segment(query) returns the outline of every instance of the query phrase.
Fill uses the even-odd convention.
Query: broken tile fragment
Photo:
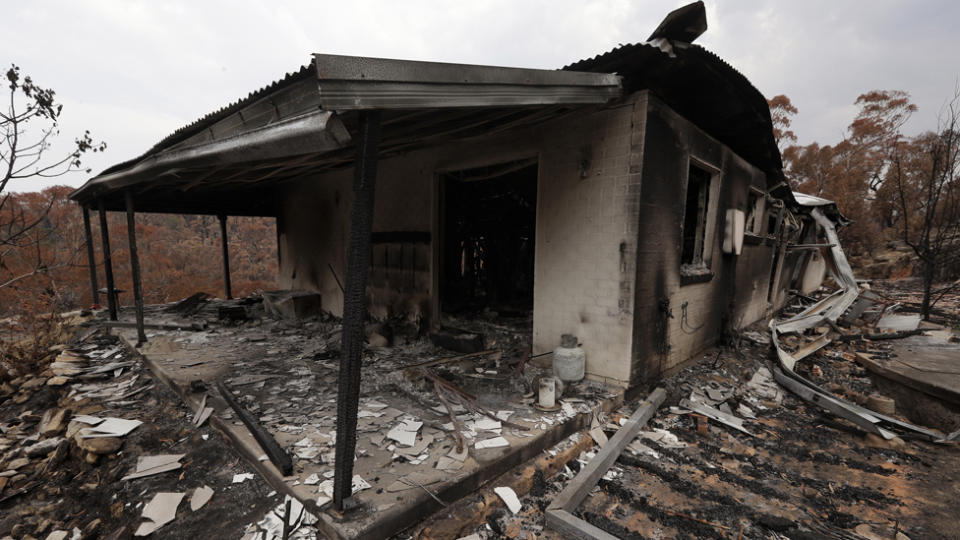
[[[409,474],[403,477],[399,478],[387,487],[385,491],[392,492],[397,492],[415,488],[420,488],[442,481],[444,476],[442,472],[434,470],[432,471],[417,471]]]
[[[214,493],[213,489],[206,485],[196,489],[192,494],[190,500],[191,511],[196,511],[203,507],[212,497]]]
[[[134,536],[147,536],[175,519],[177,509],[185,493],[176,493],[162,492],[157,494],[144,506],[141,517],[147,520],[138,527],[134,533]]]
[[[133,420],[118,418],[106,418],[92,427],[80,430],[79,436],[84,439],[100,437],[124,437],[143,423],[138,420]]]
[[[509,487],[495,487],[494,491],[504,502],[511,513],[516,514],[522,509],[522,505],[513,489]]]
[[[601,447],[601,448],[605,446],[608,441],[608,437],[601,427],[595,427],[589,431],[589,433],[594,442]]]
[[[510,446],[510,444],[503,436],[490,439],[479,441],[474,444],[474,448],[479,449],[493,448]]]
[[[240,473],[233,476],[232,483],[241,483],[247,480],[250,480],[254,478],[254,473]]]
[[[416,443],[417,434],[423,423],[421,422],[407,419],[409,420],[403,420],[387,433],[386,438],[393,440],[404,446],[411,447]]]
[[[438,459],[435,468],[441,470],[453,471],[461,469],[464,465],[463,461],[457,460],[447,456],[443,456]]]

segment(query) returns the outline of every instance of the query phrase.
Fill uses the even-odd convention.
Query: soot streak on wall
[[[642,173],[643,177],[639,217],[635,311],[631,377],[633,383],[650,382],[677,368],[680,364],[719,339],[727,324],[737,327],[752,323],[764,314],[773,246],[745,246],[740,257],[721,253],[724,214],[727,208],[745,209],[750,185],[766,190],[766,175],[673,111],[654,96],[650,96],[645,128]],[[712,172],[703,258],[713,275],[708,281],[681,285],[680,254],[686,183],[691,159],[694,164]]]

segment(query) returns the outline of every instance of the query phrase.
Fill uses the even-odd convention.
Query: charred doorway
[[[441,219],[442,233],[440,287],[440,306],[442,312],[454,314],[489,309],[504,313],[533,311],[534,254],[538,166],[535,158],[483,167],[445,173],[440,178],[443,200]]]

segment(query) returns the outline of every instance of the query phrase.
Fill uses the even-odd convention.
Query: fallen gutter
[[[816,207],[810,211],[811,217],[823,227],[830,247],[824,254],[830,274],[842,288],[789,319],[783,321],[771,320],[769,326],[773,345],[776,351],[779,367],[773,370],[777,382],[803,399],[852,422],[867,431],[889,440],[896,437],[896,433],[879,426],[883,423],[910,431],[916,436],[936,442],[950,441],[956,438],[960,432],[947,435],[874,412],[839,398],[824,390],[814,383],[796,373],[794,369],[797,362],[832,342],[826,332],[793,355],[782,347],[779,338],[780,334],[797,333],[825,323],[834,324],[855,301],[859,295],[859,288],[848,261],[841,247],[834,223],[826,217],[820,208]]]

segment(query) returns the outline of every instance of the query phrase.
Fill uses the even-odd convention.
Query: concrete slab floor
[[[217,409],[210,421],[229,437],[278,491],[291,493],[317,514],[328,535],[346,538],[384,538],[418,522],[445,504],[474,491],[486,481],[535,456],[573,432],[588,426],[596,413],[613,409],[623,400],[621,391],[584,381],[568,391],[558,412],[539,412],[523,394],[542,369],[530,364],[522,377],[514,377],[502,366],[504,358],[447,365],[436,368],[476,395],[479,403],[504,419],[529,429],[514,429],[467,410],[456,410],[467,446],[467,455],[457,457],[451,422],[433,388],[404,371],[404,366],[457,354],[439,349],[423,339],[365,351],[355,473],[361,480],[355,486],[359,508],[341,517],[328,510],[334,459],[339,337],[339,323],[332,321],[289,322],[258,318],[236,326],[221,324],[210,316],[214,305],[234,305],[237,301],[213,301],[190,319],[181,317],[159,306],[147,306],[147,323],[182,324],[206,320],[207,328],[201,331],[147,330],[148,342],[139,349],[146,364],[196,411],[206,393],[207,405]],[[283,478],[213,387],[215,381],[224,381],[294,460],[294,474]],[[406,425],[414,432],[412,447],[399,443]],[[136,342],[135,330],[123,328],[116,331],[130,343]],[[123,313],[122,320],[132,320],[132,313]]]

